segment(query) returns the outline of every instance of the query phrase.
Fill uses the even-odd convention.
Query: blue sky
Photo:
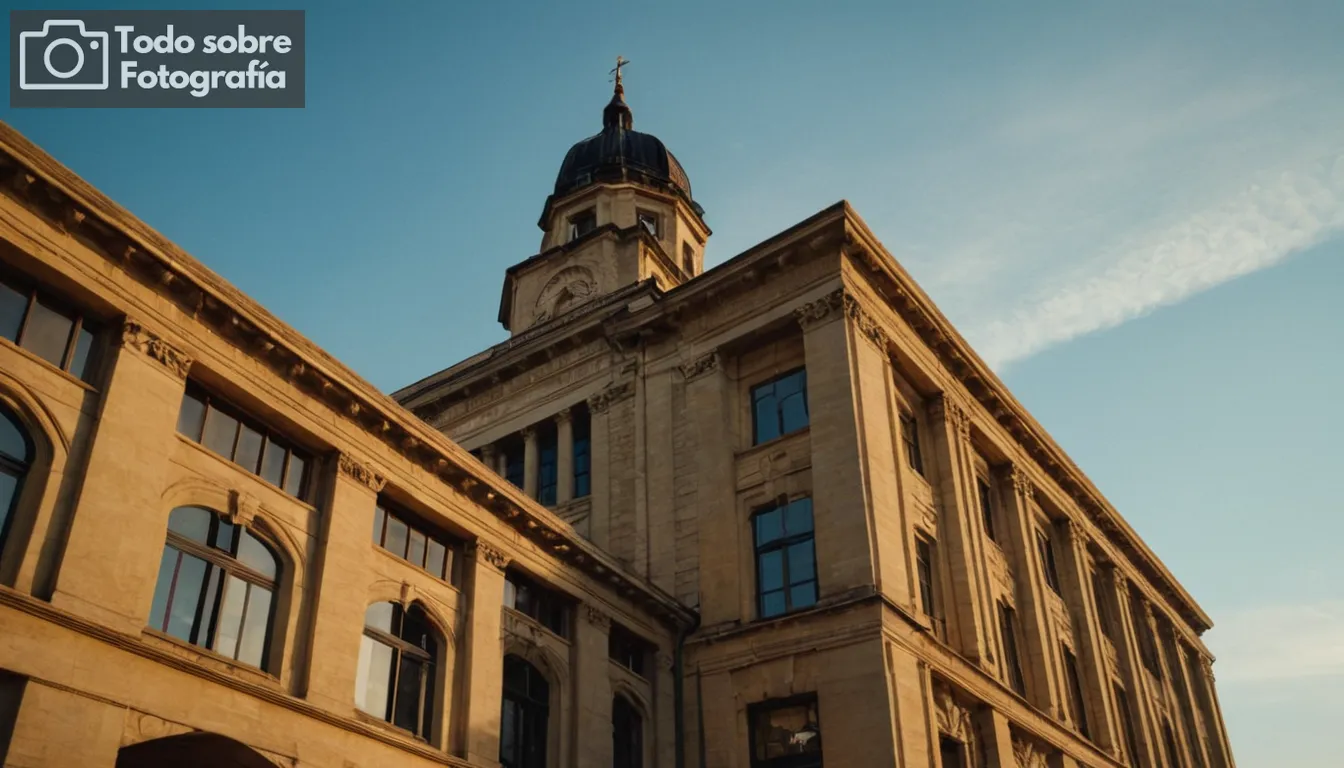
[[[632,59],[625,81],[637,128],[659,135],[685,164],[711,227],[710,266],[845,197],[1216,620],[1208,636],[1235,753],[1242,768],[1338,768],[1344,700],[1344,567],[1336,552],[1344,527],[1336,485],[1344,411],[1337,394],[1344,377],[1344,52],[1344,6],[1337,3],[1079,4],[982,5],[862,3],[426,3],[324,3],[308,10],[306,110],[5,111],[4,120],[388,392],[504,338],[495,318],[503,269],[537,251],[539,212],[567,147],[598,129],[614,56]]]

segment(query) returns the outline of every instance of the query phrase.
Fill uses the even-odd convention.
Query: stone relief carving
[[[929,413],[936,420],[943,420],[952,424],[956,430],[960,439],[964,441],[969,440],[970,434],[971,418],[969,412],[949,392],[944,392],[930,402]]]
[[[679,366],[681,372],[686,380],[690,381],[712,372],[718,370],[720,362],[717,348],[690,362]]]
[[[341,453],[338,459],[338,466],[341,472],[359,483],[363,484],[376,493],[382,491],[386,484],[386,479],[367,465],[353,458],[347,454]]]
[[[485,541],[478,540],[467,545],[468,553],[474,555],[478,562],[485,562],[501,571],[508,567],[510,559],[503,550]]]
[[[1024,498],[1029,501],[1034,498],[1034,485],[1027,473],[1018,466],[1013,464],[1010,473],[1011,480],[1015,491]]]
[[[124,721],[121,746],[125,747],[147,741],[193,732],[195,729],[186,725],[165,720],[150,714],[131,709],[127,711]]]
[[[161,364],[180,379],[185,379],[192,362],[191,358],[174,346],[148,330],[140,322],[128,319],[123,325],[122,346],[136,350]]]
[[[842,287],[816,300],[804,304],[794,310],[794,317],[804,330],[838,316],[843,305],[844,291]]]
[[[604,632],[609,632],[612,620],[610,616],[594,605],[585,605],[584,615],[587,621]]]
[[[940,685],[934,687],[934,698],[938,728],[945,734],[969,744],[971,735],[970,712],[959,704],[949,688]]]
[[[843,299],[845,314],[852,320],[862,336],[872,342],[880,349],[885,351],[889,341],[888,336],[877,320],[867,312],[857,298],[848,294],[844,294]]]
[[[257,498],[248,493],[236,490],[229,490],[230,505],[229,516],[234,524],[247,528],[253,522],[261,504]]]
[[[632,382],[623,382],[623,383],[610,386],[600,393],[589,398],[588,403],[590,410],[594,413],[606,413],[612,404],[634,395],[634,386]]]
[[[1044,750],[1034,742],[1014,736],[1012,740],[1012,747],[1015,760],[1018,768],[1048,768],[1048,759]]]
[[[571,265],[561,269],[549,279],[540,292],[533,311],[534,316],[533,325],[539,324],[553,318],[586,301],[598,293],[597,280],[591,270],[581,266]]]

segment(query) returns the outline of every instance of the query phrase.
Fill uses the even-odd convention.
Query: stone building
[[[703,266],[709,231],[685,171],[658,138],[635,131],[619,79],[600,132],[571,149],[543,209],[541,252],[507,269],[499,315],[511,339],[387,397],[7,127],[0,124],[0,752],[4,766],[31,768],[494,766],[517,768],[798,768],[840,766],[1232,768],[1203,634],[1211,621],[1139,538],[960,337],[845,202],[835,205],[708,271]]]

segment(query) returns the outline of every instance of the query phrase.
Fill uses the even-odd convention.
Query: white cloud
[[[1273,682],[1344,674],[1344,600],[1327,600],[1314,603],[1252,606],[1222,615],[1216,628],[1209,633],[1207,641],[1218,660],[1214,667],[1218,682]]]

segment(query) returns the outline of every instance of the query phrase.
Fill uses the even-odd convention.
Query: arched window
[[[634,705],[625,696],[617,694],[612,700],[613,751],[613,768],[641,768],[643,755],[643,724],[641,715]]]
[[[229,522],[205,507],[185,506],[172,511],[149,620],[151,628],[253,666],[265,669],[280,567],[277,555],[247,530]]]
[[[507,655],[504,662],[503,699],[501,723],[500,762],[503,768],[545,768],[547,746],[550,685],[540,671],[521,657]]]
[[[33,444],[26,431],[13,413],[0,405],[0,548],[3,548],[13,511],[17,503],[24,479],[33,459]]]
[[[356,684],[356,704],[364,712],[387,721],[426,740],[431,738],[434,704],[435,661],[437,656],[436,632],[422,610],[416,607],[404,612],[399,605],[385,602],[372,605],[366,611],[364,634],[362,638]]]

